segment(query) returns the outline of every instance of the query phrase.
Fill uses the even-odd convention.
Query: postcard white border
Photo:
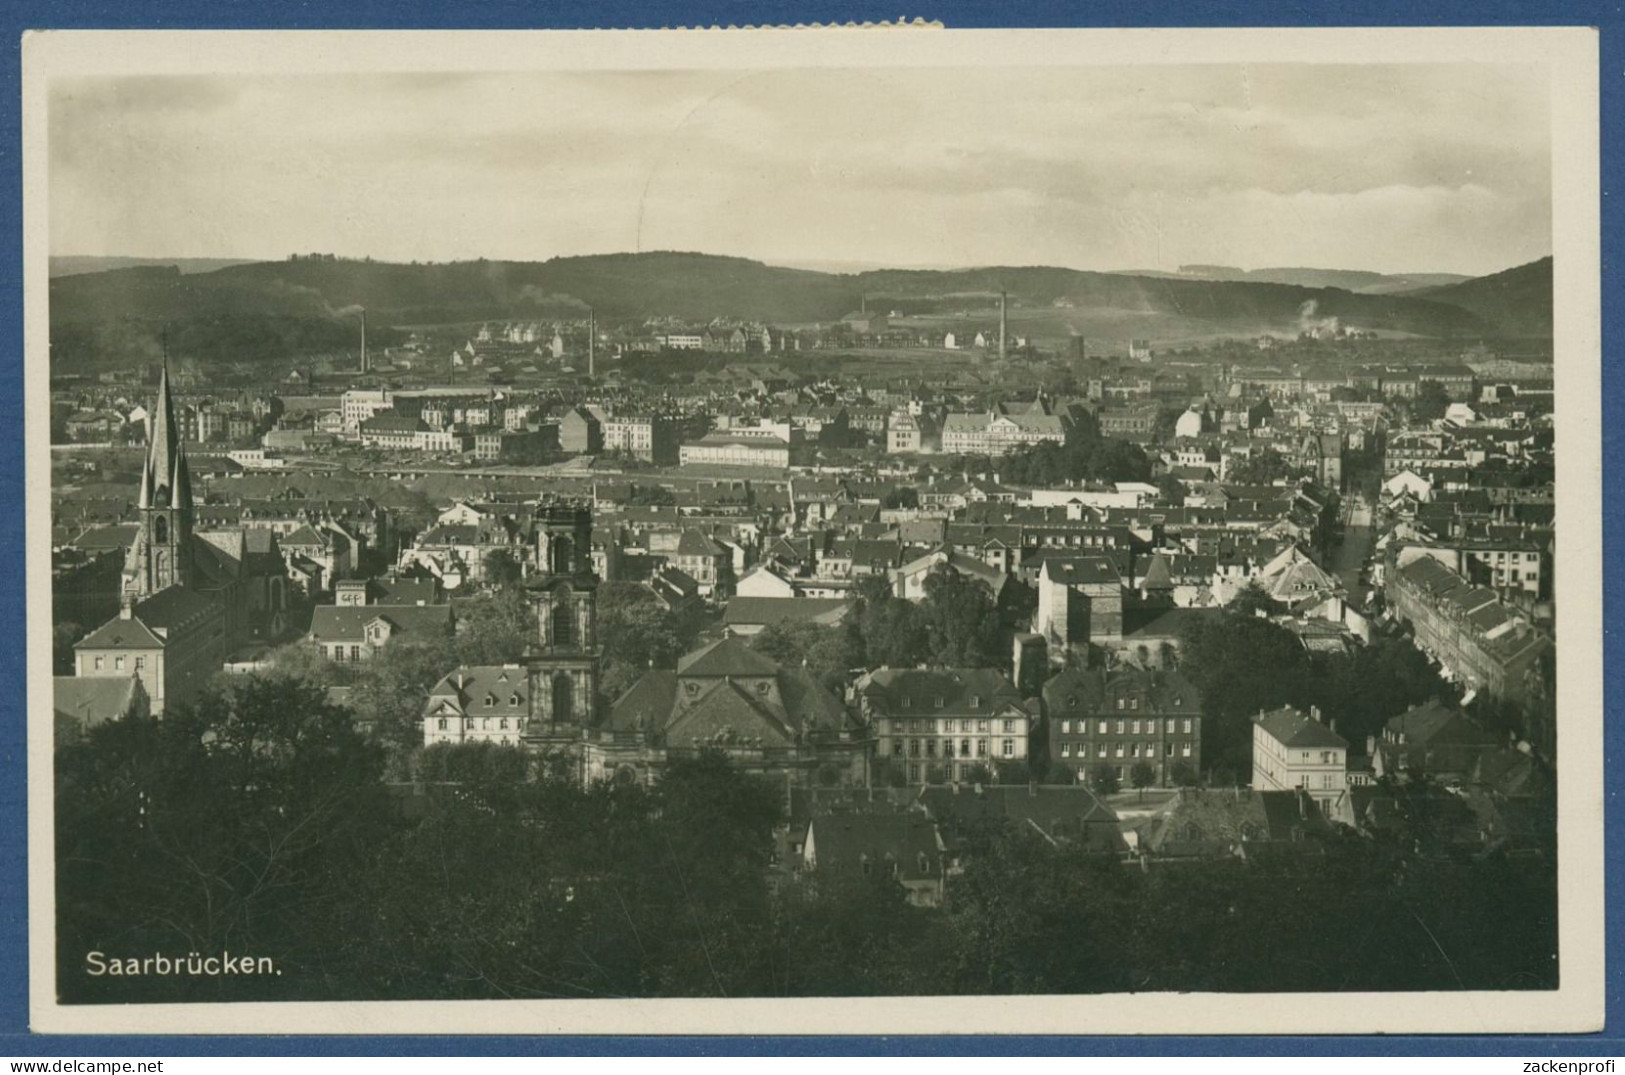
[[[939,31],[919,28],[719,31],[354,32],[324,31],[59,31],[26,34],[23,44],[25,358],[28,622],[28,767],[31,1026],[50,1033],[880,1034],[1249,1034],[1581,1032],[1604,1026],[1603,751],[1598,34],[1590,28],[1498,28]],[[276,1003],[68,1006],[55,1003],[49,511],[48,225],[45,141],[46,79],[74,74],[329,73],[469,70],[975,66],[979,67],[1213,63],[1542,63],[1552,71],[1553,223],[1558,482],[1556,515],[1563,548],[1554,565],[1562,641],[1559,647],[1560,989],[1544,993],[1182,994],[818,999]]]

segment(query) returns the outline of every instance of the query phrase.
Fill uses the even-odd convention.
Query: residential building
[[[1337,801],[1347,789],[1347,764],[1348,742],[1323,722],[1319,708],[1313,706],[1308,714],[1289,706],[1270,712],[1260,712],[1253,720],[1253,769],[1252,788],[1257,791],[1292,791],[1300,789],[1324,807]]]
[[[865,673],[854,686],[854,696],[877,741],[877,757],[899,768],[910,784],[957,783],[970,779],[977,765],[991,770],[994,764],[1026,761],[1031,717],[1018,690],[1002,672],[989,668],[894,669],[885,667]]]
[[[1200,691],[1178,671],[1142,669],[1124,665],[1116,670],[1071,668],[1050,679],[1043,689],[1051,764],[1074,769],[1081,781],[1087,781],[1101,765],[1109,768],[1124,787],[1131,785],[1137,764],[1150,767],[1152,785],[1164,787],[1196,783],[1202,771],[1202,724]]]

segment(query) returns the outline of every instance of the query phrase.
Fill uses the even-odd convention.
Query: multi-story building
[[[1109,556],[1098,553],[1074,556],[1045,556],[1037,580],[1039,602],[1033,629],[1055,645],[1083,647],[1092,641],[1114,641],[1123,638],[1123,580],[1120,570]]]
[[[877,757],[899,767],[909,782],[916,784],[958,782],[969,778],[974,767],[1026,760],[1031,719],[1018,690],[1002,672],[992,668],[879,669],[861,676],[854,687],[855,698],[877,744]]]
[[[1401,567],[1400,550],[1396,549],[1384,573],[1384,593],[1395,616],[1412,627],[1416,646],[1440,662],[1446,676],[1474,690],[1508,698],[1526,698],[1537,685],[1541,661],[1553,644],[1550,638],[1501,601],[1494,591],[1474,585],[1430,555],[1421,555]]]
[[[342,394],[340,411],[343,427],[348,432],[358,431],[364,421],[393,408],[394,402],[392,393],[387,390],[371,390],[353,389]]]
[[[1035,411],[1014,411],[1008,414],[991,411],[986,413],[949,413],[945,419],[942,431],[942,451],[949,454],[988,455],[1003,455],[1031,445],[1046,443],[1064,443],[1066,435],[1066,422],[1061,416]]]
[[[1075,769],[1081,781],[1086,780],[1101,766],[1108,766],[1124,786],[1132,781],[1136,765],[1149,765],[1154,786],[1169,786],[1194,783],[1201,772],[1201,700],[1199,691],[1180,672],[1125,667],[1109,672],[1103,669],[1070,669],[1050,679],[1043,689],[1051,763]]]
[[[609,418],[603,425],[603,448],[609,452],[620,451],[659,465],[675,465],[680,458],[676,422],[668,416],[655,414],[623,413]]]
[[[791,465],[792,447],[788,441],[718,432],[709,434],[696,441],[681,445],[679,456],[681,465],[699,464],[762,467],[784,469]]]
[[[1302,791],[1324,805],[1334,803],[1347,789],[1347,742],[1323,722],[1318,708],[1312,708],[1308,714],[1289,706],[1270,712],[1262,712],[1253,719],[1253,789],[1260,791]]]

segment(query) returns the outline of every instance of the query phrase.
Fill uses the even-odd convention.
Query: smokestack
[[[360,371],[364,374],[368,372],[368,363],[366,339],[366,313],[364,307],[360,311]]]
[[[1007,293],[1001,290],[1000,299],[999,346],[999,356],[1002,361],[1007,357]]]
[[[589,378],[595,378],[595,361],[596,329],[595,312],[589,307],[589,337],[588,366]]]

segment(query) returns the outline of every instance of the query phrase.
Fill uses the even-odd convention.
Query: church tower
[[[585,505],[547,504],[537,514],[537,572],[527,584],[536,618],[536,640],[528,655],[531,704],[526,739],[538,745],[562,745],[593,725],[598,679],[599,649],[596,636],[596,590],[598,581],[591,563],[592,511]]]
[[[162,370],[158,398],[149,419],[147,452],[141,475],[138,508],[140,529],[130,551],[124,575],[125,598],[139,600],[173,585],[187,585],[192,582],[194,510],[189,470],[176,421],[166,364]]]

